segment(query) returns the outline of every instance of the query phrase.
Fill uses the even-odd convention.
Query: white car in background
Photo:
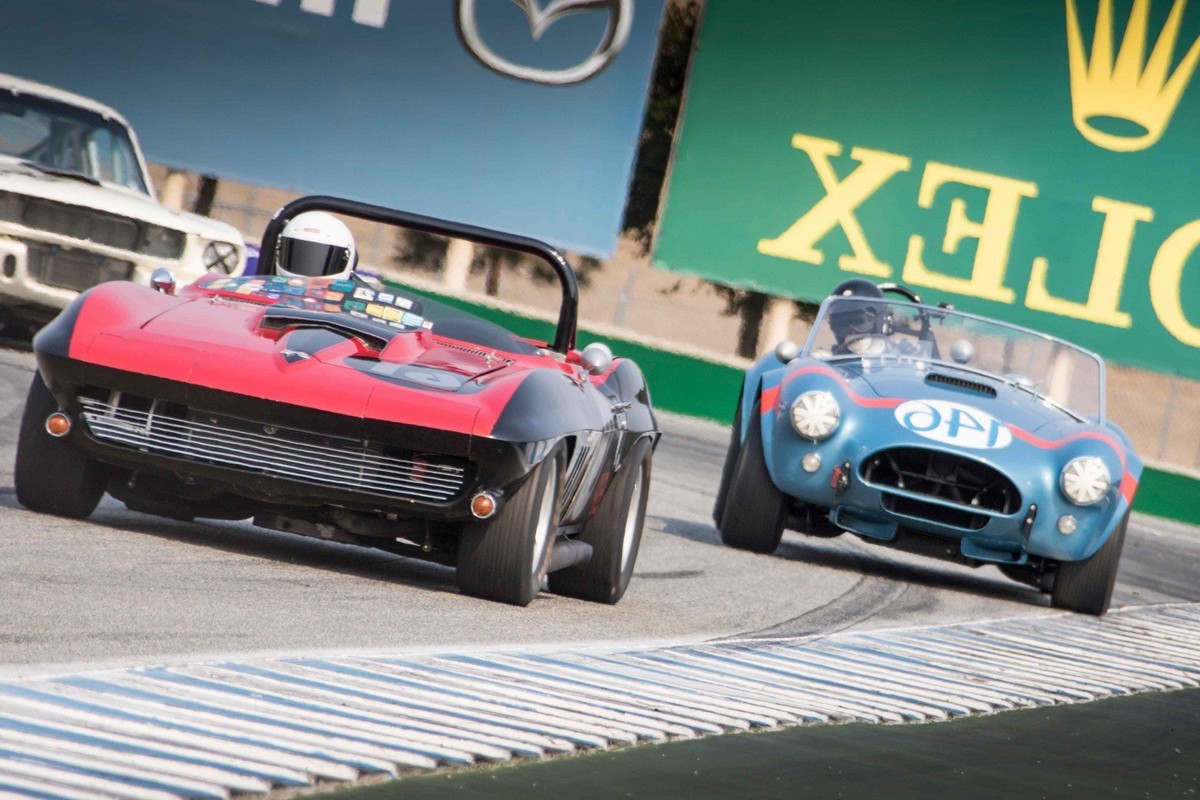
[[[242,237],[233,226],[206,217],[167,209],[156,199],[137,138],[125,120],[112,109],[84,97],[0,73],[0,323],[16,320],[46,322],[82,291],[105,281],[127,279],[147,284],[154,269],[167,267],[182,285],[211,270],[233,274],[244,268],[245,250]]]

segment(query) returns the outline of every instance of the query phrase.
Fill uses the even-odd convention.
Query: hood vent
[[[941,373],[930,373],[925,378],[926,382],[940,384],[962,390],[976,393],[990,397],[996,397],[997,393],[994,387],[984,383]]]

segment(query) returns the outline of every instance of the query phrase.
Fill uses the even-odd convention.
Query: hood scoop
[[[926,382],[940,385],[993,398],[998,395],[995,387],[985,383],[943,373],[931,372],[925,378]]]

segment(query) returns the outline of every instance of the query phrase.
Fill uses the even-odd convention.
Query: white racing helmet
[[[290,220],[281,232],[276,253],[275,273],[282,276],[303,278],[318,277],[346,278],[357,264],[357,253],[352,233],[341,220],[329,213],[321,211],[311,211],[299,214]]]

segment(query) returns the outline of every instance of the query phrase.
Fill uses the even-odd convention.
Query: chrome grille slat
[[[365,443],[342,437],[342,448],[288,441],[288,435],[316,435],[281,428],[276,435],[221,427],[112,405],[86,397],[80,398],[84,420],[93,436],[100,440],[138,450],[152,452],[187,461],[208,463],[271,477],[315,483],[349,491],[424,501],[445,502],[462,492],[466,482],[465,468],[433,463],[423,463],[370,451]]]
[[[112,441],[117,441],[138,449],[173,453],[192,460],[213,462],[254,472],[304,479],[332,486],[342,487],[350,484],[373,490],[376,494],[392,494],[391,489],[399,484],[406,495],[418,495],[426,499],[445,500],[455,492],[449,487],[435,487],[374,471],[368,473],[323,465],[319,471],[292,465],[288,475],[281,475],[280,471],[268,469],[263,461],[226,452],[215,452],[210,448],[157,441],[146,435],[139,435],[126,430],[112,428],[106,425],[93,426],[93,431]]]
[[[346,448],[361,448],[363,444],[356,440],[340,437],[322,436],[323,439],[339,440],[345,443],[342,447],[329,447],[316,444],[290,442],[270,435],[264,435],[192,421],[186,421],[164,416],[154,415],[155,426],[177,426],[183,430],[194,430],[199,428],[218,436],[225,436],[241,446],[246,444],[245,437],[259,436],[262,441],[270,443],[270,451],[289,450],[297,454],[304,455],[316,451],[325,451],[332,455],[344,454]],[[95,400],[81,397],[81,402],[85,407],[99,409],[104,416],[115,416],[131,424],[146,425],[146,413],[117,407]],[[391,464],[402,464],[416,468],[435,468],[441,471],[462,474],[464,469],[448,465],[431,465],[400,458],[376,455],[365,450],[360,457],[367,460],[379,459]]]

